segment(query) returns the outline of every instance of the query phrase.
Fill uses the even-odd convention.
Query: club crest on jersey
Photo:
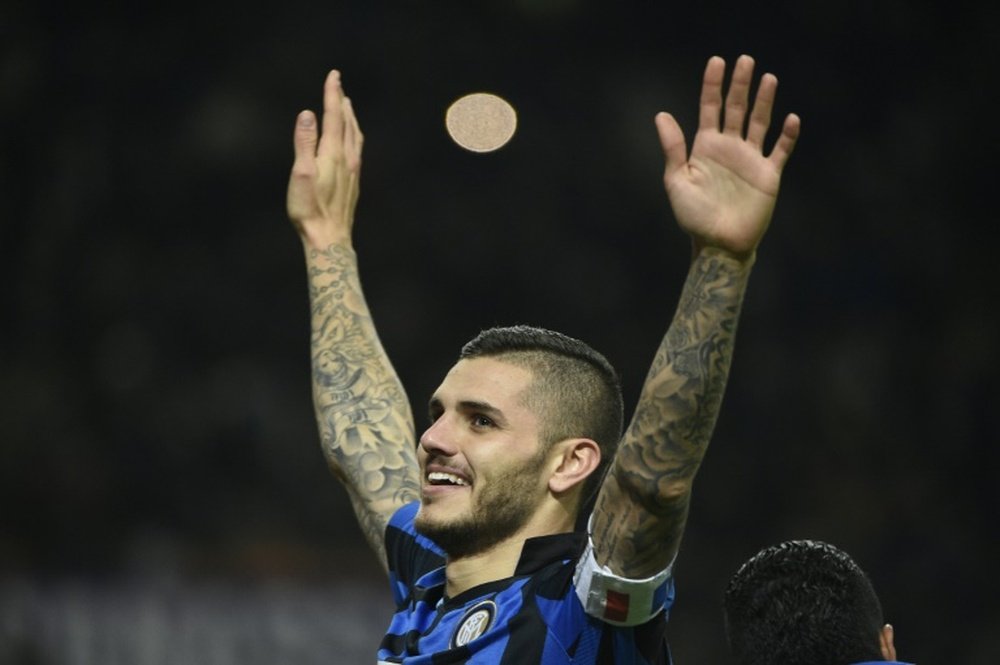
[[[489,599],[470,608],[459,622],[458,626],[452,638],[452,648],[462,647],[485,633],[493,623],[497,610],[495,603]]]

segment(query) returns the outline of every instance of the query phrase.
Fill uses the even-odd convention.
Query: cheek
[[[517,495],[528,495],[536,493],[547,485],[547,481],[542,481],[546,471],[543,461],[536,458],[529,459],[513,460],[509,455],[504,458],[493,460],[492,466],[488,463],[478,468],[488,470],[476,477],[481,480],[474,485],[474,490],[481,489],[487,496],[499,493],[506,495],[513,493]]]

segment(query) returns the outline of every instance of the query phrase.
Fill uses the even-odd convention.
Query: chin
[[[467,502],[443,500],[439,498],[421,498],[419,509],[416,516],[417,521],[431,520],[436,523],[457,522],[464,522],[470,518],[471,509]]]
[[[441,514],[440,506],[435,506],[422,500],[420,506],[414,520],[414,525],[418,532],[426,535],[426,532],[434,532],[439,530],[447,525],[449,520],[445,516]]]
[[[431,540],[440,547],[451,557],[462,556],[481,549],[482,533],[483,529],[477,525],[472,519],[446,515],[437,507],[431,507],[422,504],[413,524],[417,532]]]

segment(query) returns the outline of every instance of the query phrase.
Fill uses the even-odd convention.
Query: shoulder
[[[587,663],[611,662],[665,663],[665,614],[660,612],[647,625],[622,627],[587,615],[576,593],[573,580],[579,556],[579,552],[551,560],[531,569],[518,571],[514,576],[482,585],[452,598],[443,598],[443,570],[439,568],[416,580],[408,589],[410,595],[399,603],[379,656],[387,660],[411,649],[435,658],[467,662]],[[407,525],[410,521],[400,514],[401,538],[408,538]],[[407,643],[408,636],[421,635],[417,644]]]
[[[419,501],[413,501],[403,505],[396,510],[391,516],[388,523],[388,528],[394,528],[400,530],[405,530],[414,531],[413,526],[414,521],[419,508]]]
[[[386,528],[384,539],[387,563],[394,594],[398,604],[409,595],[408,588],[425,574],[444,565],[445,553],[436,543],[416,531],[414,521],[419,508],[419,502],[414,501],[399,508],[391,517]]]
[[[672,662],[666,639],[668,610],[673,600],[673,581],[669,574],[664,578],[647,581],[624,580],[633,586],[616,585],[616,581],[602,576],[601,571],[587,565],[587,551],[578,558],[566,562],[560,567],[551,567],[532,578],[521,593],[528,592],[534,597],[520,608],[518,630],[534,625],[529,639],[511,640],[521,642],[523,651],[540,656],[540,660],[526,660],[517,662],[567,662],[567,656],[575,663],[633,662],[648,665],[666,665]],[[541,650],[537,655],[524,643],[536,643]]]
[[[420,506],[419,501],[413,501],[402,506],[391,516],[386,528],[385,538],[387,552],[394,546],[399,547],[414,548],[431,552],[441,557],[445,556],[444,551],[432,540],[417,532],[414,522]]]

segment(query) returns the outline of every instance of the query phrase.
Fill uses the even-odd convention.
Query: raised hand
[[[311,309],[313,401],[321,444],[332,472],[345,486],[361,528],[382,566],[387,566],[384,542],[387,522],[399,507],[419,498],[420,485],[413,420],[407,396],[380,342],[361,285],[351,234],[359,191],[359,177],[363,138],[349,99],[343,93],[339,72],[332,70],[326,78],[321,129],[313,111],[299,113],[294,132],[295,159],[291,172],[287,196],[287,213],[302,239],[305,252]]]
[[[753,76],[754,60],[745,54],[736,61],[724,106],[722,92],[726,64],[719,56],[710,58],[705,70],[700,102],[699,126],[688,158],[685,136],[671,114],[662,112],[657,115],[656,124],[666,161],[664,183],[678,224],[692,237],[696,250],[706,247],[716,247],[742,259],[751,259],[770,222],[778,193],[781,173],[794,147],[800,131],[800,119],[792,113],[785,118],[780,135],[770,153],[765,155],[763,143],[770,124],[777,83],[775,75],[765,74],[761,78],[751,112],[747,120],[749,93]]]
[[[334,70],[329,73],[324,86],[324,109],[320,136],[315,114],[310,110],[302,111],[298,116],[294,132],[295,159],[290,176],[287,197],[287,208],[290,219],[303,240],[315,247],[325,247],[334,242],[349,242],[358,195],[363,138],[349,98],[344,95],[338,71]]]

